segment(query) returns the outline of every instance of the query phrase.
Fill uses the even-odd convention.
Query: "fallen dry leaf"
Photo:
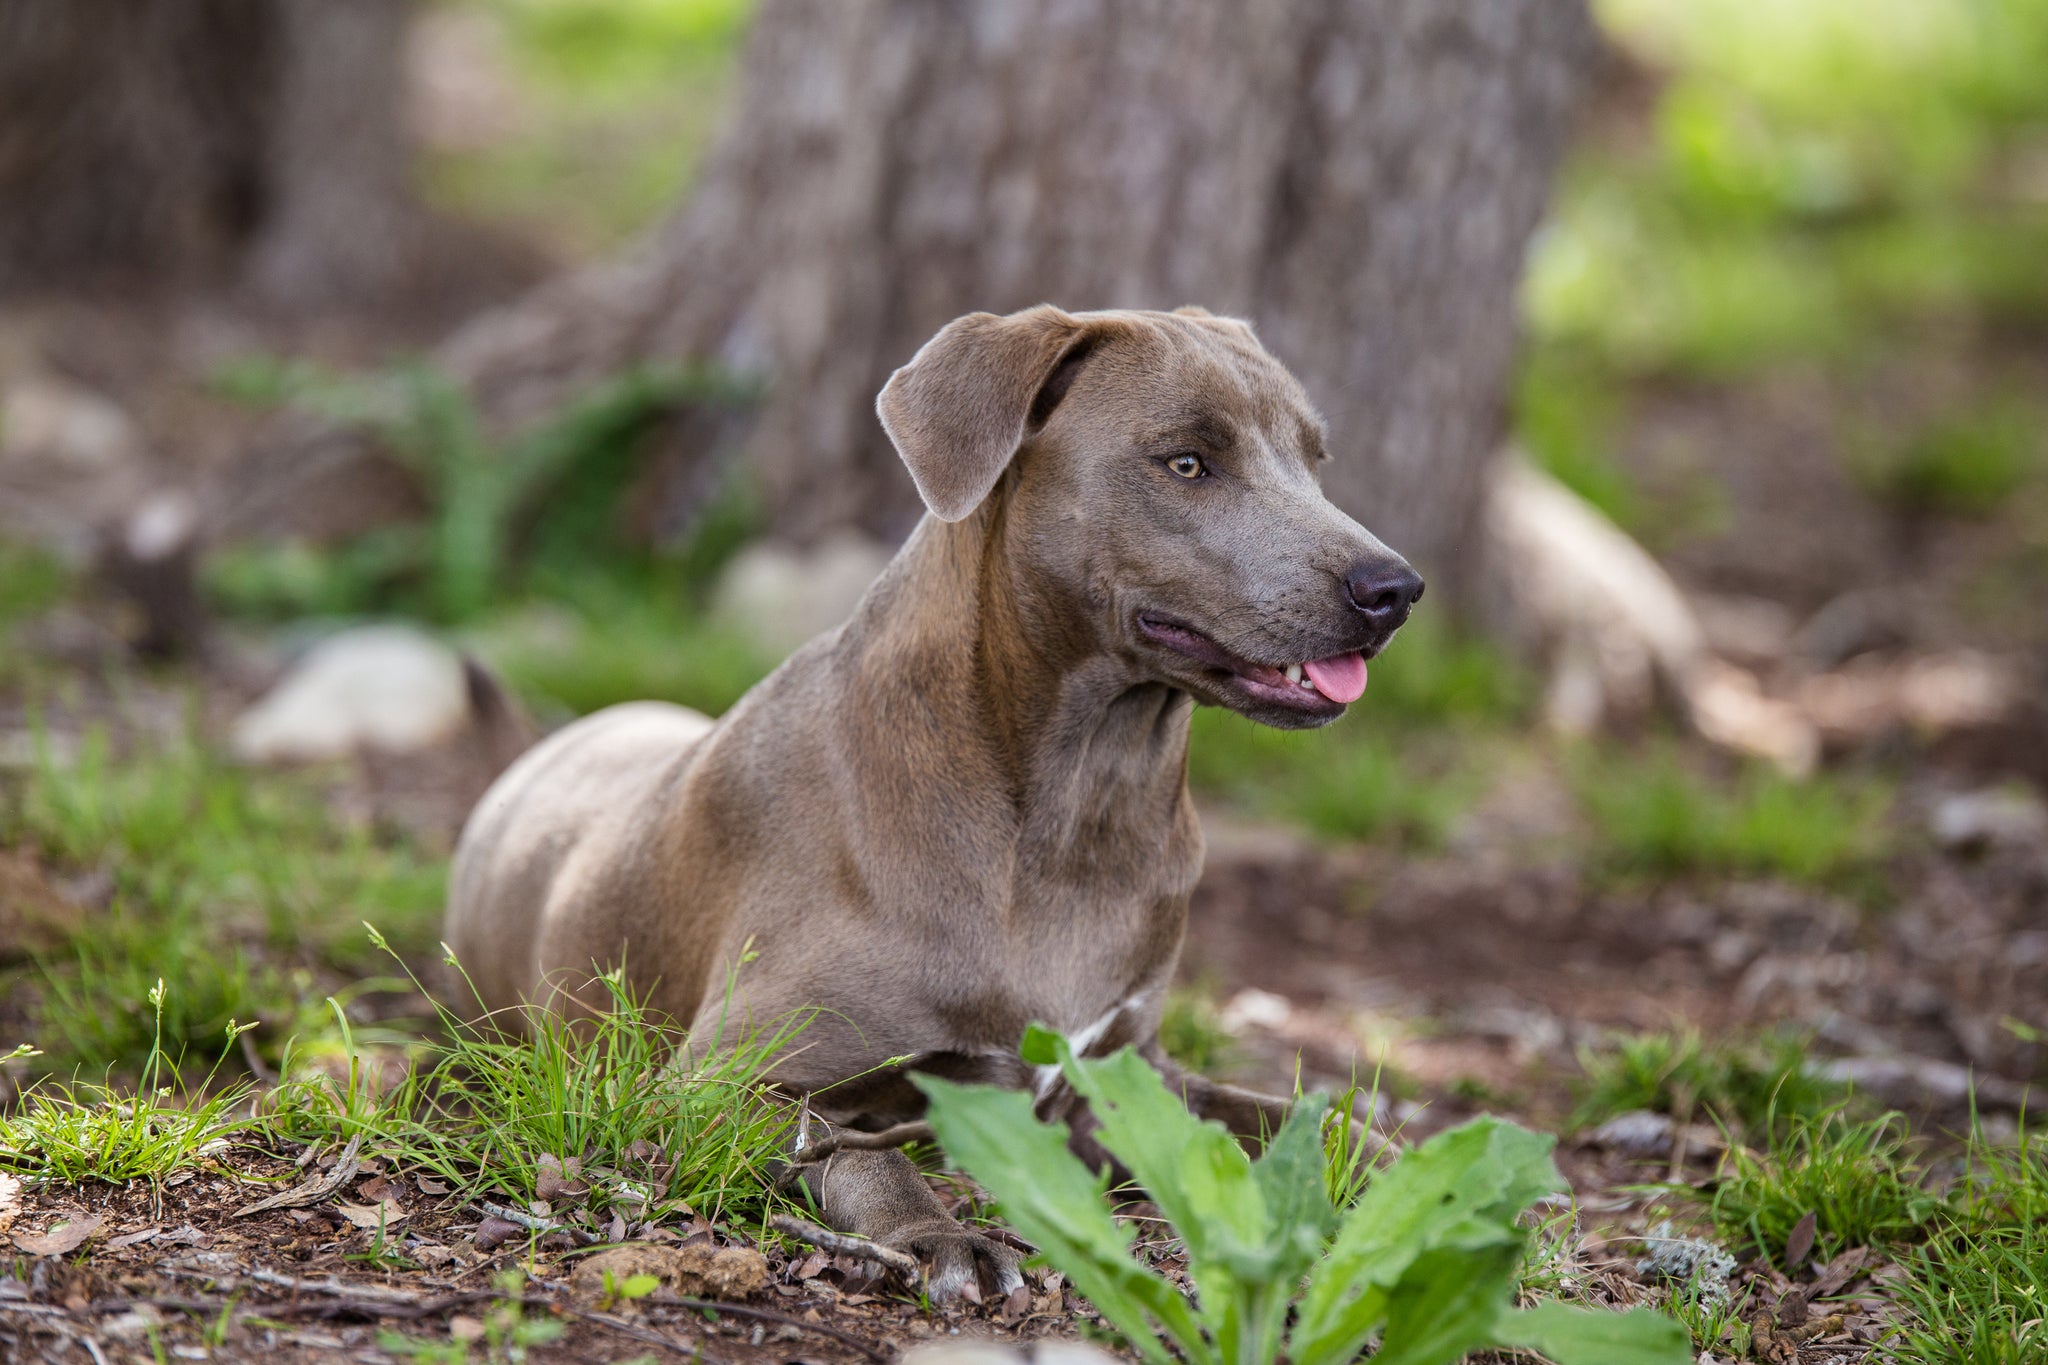
[[[488,1252],[510,1240],[526,1236],[527,1230],[518,1224],[492,1216],[487,1216],[480,1222],[473,1235],[474,1244],[481,1250]]]
[[[1871,1249],[1866,1246],[1844,1251],[1822,1269],[1817,1281],[1810,1292],[1811,1297],[1817,1299],[1832,1295],[1840,1291],[1862,1271],[1871,1258]]]
[[[98,1215],[85,1215],[59,1225],[44,1235],[16,1234],[13,1239],[15,1247],[23,1253],[36,1256],[64,1256],[80,1248],[100,1227],[102,1220]]]
[[[109,1239],[105,1245],[107,1250],[118,1250],[148,1242],[158,1236],[161,1230],[156,1224]]]
[[[366,1205],[336,1201],[334,1206],[353,1226],[375,1232],[380,1226],[388,1227],[396,1224],[408,1215],[395,1201],[386,1200],[379,1203]]]
[[[357,1186],[357,1192],[363,1199],[376,1203],[394,1201],[402,1188],[383,1175],[375,1175],[365,1180]]]
[[[0,1234],[5,1234],[21,1214],[21,1182],[15,1177],[0,1171]]]
[[[1785,1266],[1788,1271],[1796,1271],[1809,1257],[1814,1247],[1817,1224],[1817,1213],[1809,1210],[1795,1225],[1788,1235],[1785,1250]]]

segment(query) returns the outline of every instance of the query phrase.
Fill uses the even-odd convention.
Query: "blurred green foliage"
[[[43,612],[61,600],[71,583],[71,572],[52,552],[37,546],[0,540],[0,632],[4,632],[20,622]]]
[[[1883,851],[1884,822],[1893,795],[1887,783],[1854,775],[1792,778],[1763,765],[1752,765],[1727,779],[1688,764],[1680,753],[1660,745],[1640,754],[1615,749],[1579,754],[1569,766],[1579,800],[1595,829],[1590,863],[1597,874],[1616,880],[1711,875],[1773,876],[1804,884],[1861,890]]]
[[[337,974],[356,978],[369,964],[356,926],[367,916],[385,923],[408,952],[431,948],[444,896],[445,864],[399,839],[335,820],[310,782],[244,770],[211,753],[190,732],[173,741],[121,749],[97,730],[61,759],[45,744],[31,769],[0,787],[0,847],[29,849],[51,866],[106,878],[109,900],[67,948],[0,977],[0,991],[26,988],[35,999],[35,1038],[57,1068],[115,1069],[131,1075],[149,1062],[159,1044],[177,1064],[189,1048],[203,1071],[218,1055],[229,1020],[263,1026],[255,1041],[272,1049],[317,1013]],[[158,979],[172,988],[157,1018],[145,1003]]]
[[[2006,394],[1944,413],[1902,442],[1874,436],[1853,449],[1852,471],[1869,491],[1904,512],[1930,512],[1969,517],[1984,517],[2003,508],[2041,467],[2048,416],[2039,405],[2018,394]]]
[[[516,221],[574,254],[617,247],[673,205],[691,178],[711,135],[751,8],[750,0],[453,0],[448,9],[484,21],[515,89],[496,115],[503,125],[435,152],[428,158],[427,190],[442,205],[501,221]]]
[[[1423,614],[1406,627],[1387,652],[1372,662],[1368,693],[1345,718],[1319,731],[1287,732],[1268,729],[1229,712],[1206,707],[1195,713],[1188,778],[1196,790],[1224,798],[1254,814],[1299,824],[1322,838],[1364,840],[1387,836],[1420,848],[1440,847],[1457,817],[1484,791],[1489,741],[1525,714],[1533,690],[1526,674],[1498,650],[1459,632],[1439,615]]]
[[[1600,0],[1595,9],[1621,56],[1609,98],[1564,174],[1551,220],[1534,244],[1524,295],[1531,344],[1516,407],[1519,435],[1542,464],[1632,530],[1642,531],[1654,513],[1631,494],[1614,457],[1614,417],[1634,384],[1664,378],[1726,383],[1790,364],[1842,369],[2001,328],[2048,328],[2048,75],[2048,0]],[[1934,511],[1981,511],[2007,472],[1987,479],[1984,455],[1927,459],[1925,452],[1900,458],[1909,471],[1879,491],[1887,496],[1929,495]]]
[[[1808,1066],[1809,1040],[1793,1032],[1773,1032],[1754,1039],[1708,1042],[1695,1029],[1617,1037],[1603,1047],[1580,1050],[1582,1077],[1576,1088],[1577,1103],[1570,1124],[1585,1127],[1627,1111],[1645,1110],[1670,1115],[1682,1121],[1708,1120],[1722,1125],[1738,1136],[1761,1137],[1796,1119],[1816,1119],[1841,1107],[1849,1099],[1849,1087],[1814,1073]]]
[[[425,523],[388,526],[333,550],[318,552],[290,543],[231,548],[209,563],[209,587],[218,602],[240,614],[281,616],[401,611],[445,623],[463,623],[517,592],[527,573],[554,568],[579,572],[636,558],[617,544],[616,522],[625,490],[636,472],[640,438],[654,421],[687,404],[744,402],[751,391],[711,372],[635,369],[590,387],[532,428],[499,441],[486,433],[471,400],[455,382],[431,368],[412,364],[360,379],[326,375],[295,363],[239,362],[216,379],[223,393],[260,405],[285,402],[374,435],[413,475],[429,508]],[[710,519],[711,548],[729,553],[747,529],[733,524],[745,511],[726,509]]]

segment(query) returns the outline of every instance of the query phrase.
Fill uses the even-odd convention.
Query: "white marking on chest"
[[[1149,997],[1149,992],[1140,992],[1124,1000],[1084,1027],[1068,1034],[1068,1042],[1077,1056],[1089,1057],[1092,1049],[1125,1013],[1134,1013],[1143,1007]],[[1038,1066],[1035,1073],[1034,1098],[1043,1101],[1060,1079],[1060,1067],[1055,1063]]]

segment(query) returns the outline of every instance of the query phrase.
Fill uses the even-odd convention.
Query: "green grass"
[[[1158,1031],[1158,1039],[1167,1056],[1199,1074],[1216,1076],[1230,1064],[1237,1052],[1236,1038],[1224,1027],[1213,996],[1204,989],[1180,987],[1168,992]]]
[[[1753,1331],[1744,1318],[1750,1307],[1748,1293],[1738,1295],[1727,1292],[1725,1284],[1708,1282],[1703,1276],[1696,1275],[1692,1281],[1675,1289],[1666,1305],[1668,1311],[1689,1333],[1697,1350],[1725,1355],[1734,1361],[1748,1358]]]
[[[619,550],[623,497],[638,468],[640,439],[656,420],[685,406],[749,402],[753,390],[708,370],[631,369],[582,390],[553,412],[506,437],[490,433],[462,386],[434,368],[410,364],[359,377],[332,375],[258,357],[233,364],[215,382],[232,394],[260,406],[287,404],[374,436],[412,475],[428,507],[422,522],[389,526],[336,549],[316,553],[300,545],[246,547],[217,557],[206,578],[212,599],[232,614],[277,617],[398,612],[445,623],[463,623],[518,595],[531,570],[560,566],[584,573],[592,564],[618,564],[632,558]],[[715,531],[730,540],[730,528],[714,515]]]
[[[1963,1139],[1958,1171],[1948,1176],[1953,1160],[1930,1161],[1896,1114],[1859,1122],[1834,1113],[1792,1124],[1761,1150],[1735,1148],[1706,1200],[1712,1220],[1730,1242],[1782,1264],[1787,1236],[1804,1216],[1815,1215],[1814,1258],[1824,1260],[1856,1246],[1871,1246],[1907,1272],[1892,1291],[1907,1316],[1888,1344],[1890,1358],[1912,1365],[2014,1365],[2041,1360],[2048,1333],[2041,1296],[2048,1283],[2048,1145],[2023,1125],[2015,1142],[1992,1142],[1976,1124]]]
[[[590,576],[548,584],[551,602],[507,610],[480,628],[471,638],[478,652],[521,694],[544,706],[583,715],[616,702],[646,699],[674,701],[716,716],[723,713],[774,666],[752,641],[735,629],[709,621],[693,603],[692,581],[679,573],[629,577]]]
[[[2042,467],[2044,412],[2034,404],[2010,396],[1943,415],[1904,442],[1890,447],[1875,442],[1854,462],[1853,471],[1868,490],[1902,512],[1984,518],[2004,508]]]
[[[0,639],[17,624],[47,610],[63,599],[72,586],[72,573],[57,556],[41,547],[0,540]]]
[[[334,975],[360,976],[373,966],[352,926],[368,916],[390,923],[403,948],[418,953],[431,947],[445,892],[445,865],[401,841],[334,822],[311,785],[297,778],[235,768],[214,757],[189,735],[119,753],[103,731],[93,731],[68,763],[44,753],[29,772],[0,786],[0,844],[27,847],[56,868],[98,873],[111,883],[110,903],[65,950],[51,953],[6,981],[37,998],[31,1024],[54,1069],[136,1073],[165,1050],[176,1065],[214,1063],[229,1019],[260,1026],[250,1043],[271,1052],[315,1018]],[[170,984],[161,1019],[141,1005],[159,979]]]
[[[787,1150],[794,1112],[769,1094],[761,1077],[772,1058],[794,1041],[807,1020],[798,1017],[758,1027],[723,1022],[713,1037],[693,1039],[688,1057],[679,1057],[682,1031],[646,1010],[614,973],[597,979],[606,1007],[567,1021],[553,1014],[539,1015],[527,1037],[504,1038],[497,1028],[436,1003],[438,1035],[414,1048],[407,1080],[388,1096],[369,1093],[353,1055],[345,1082],[322,1071],[289,1080],[268,1116],[277,1130],[301,1137],[363,1132],[409,1167],[431,1172],[465,1194],[522,1208],[537,1196],[544,1164],[588,1188],[555,1198],[557,1218],[587,1218],[597,1227],[615,1209],[631,1221],[660,1218],[687,1208],[715,1220],[762,1213],[774,1203],[771,1167]]]
[[[1657,879],[1688,875],[1771,876],[1802,884],[1847,888],[1863,882],[1884,851],[1885,818],[1892,800],[1887,783],[1853,776],[1793,779],[1759,763],[1723,780],[1692,769],[1675,750],[1660,746],[1642,754],[1615,750],[1580,758],[1571,765],[1575,791],[1594,828],[1592,860],[1596,872],[1610,880]]]
[[[1304,733],[1271,731],[1226,711],[1203,709],[1196,714],[1190,748],[1189,782],[1196,791],[1225,798],[1248,813],[1297,825],[1322,838],[1334,840],[1388,838],[1423,850],[1441,846],[1453,822],[1477,793],[1473,778],[1442,754],[1435,763],[1426,763],[1413,746],[1365,730],[1365,718],[1350,718],[1324,730]]]
[[[1909,1274],[1900,1288],[1900,1299],[1912,1319],[1891,1344],[1892,1358],[1906,1365],[2037,1365],[2048,1351],[2048,1314],[2044,1314],[2043,1295],[2048,1288],[2048,1225],[2037,1220],[1968,1233],[1952,1230],[1910,1253],[1903,1262]]]
[[[1605,1048],[1580,1051],[1583,1075],[1577,1086],[1577,1103],[1569,1126],[1586,1127],[1628,1110],[1646,1110],[1668,1114],[1682,1121],[1701,1119],[1717,1122],[1739,1135],[1765,1135],[1777,1124],[1814,1119],[1837,1109],[1849,1099],[1849,1087],[1813,1074],[1806,1065],[1807,1041],[1794,1033],[1780,1032],[1745,1042],[1706,1042],[1696,1030],[1616,1037]]]
[[[1843,361],[1903,328],[2048,316],[2048,285],[2035,265],[2048,241],[2048,219],[2022,208],[2007,166],[2039,150],[2048,101],[2037,73],[2048,54],[2048,5],[2036,0],[1811,0],[1768,6],[1733,0],[1608,0],[1598,8],[1611,38],[1661,78],[1648,128],[1588,141],[1566,176],[1555,215],[1534,253],[1526,294],[1535,335],[1584,347],[1619,375],[1668,372],[1723,378],[1790,361]]]
[[[1945,1205],[1928,1187],[1912,1154],[1905,1122],[1895,1114],[1856,1122],[1837,1112],[1791,1121],[1761,1150],[1735,1146],[1713,1189],[1708,1211],[1725,1237],[1782,1265],[1790,1232],[1809,1212],[1816,1217],[1814,1255],[1822,1261],[1856,1245],[1893,1246],[1922,1242],[1935,1227]]]
[[[176,1170],[192,1165],[208,1147],[232,1134],[262,1127],[253,1111],[253,1090],[244,1083],[215,1087],[213,1072],[195,1087],[180,1083],[171,1059],[162,1050],[169,992],[159,979],[146,996],[155,1021],[152,1050],[133,1093],[125,1094],[111,1086],[58,1082],[47,1078],[31,1084],[0,1117],[0,1168],[63,1184],[95,1179],[117,1184],[139,1179],[158,1184]],[[23,1044],[0,1061],[26,1060],[38,1054]],[[228,1045],[246,1028],[231,1020],[223,1028]]]

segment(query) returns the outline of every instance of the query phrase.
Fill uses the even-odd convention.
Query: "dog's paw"
[[[938,1219],[909,1226],[882,1240],[884,1244],[915,1256],[925,1268],[927,1293],[936,1304],[963,1301],[997,1302],[1022,1284],[1020,1254],[1010,1246],[969,1229],[950,1219]]]

